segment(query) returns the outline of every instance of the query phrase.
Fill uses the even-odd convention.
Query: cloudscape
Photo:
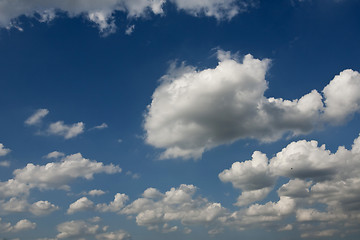
[[[225,240],[252,239],[337,239],[354,240],[360,238],[360,28],[359,1],[281,0],[271,1],[249,0],[0,0],[0,240],[60,240],[64,239],[93,240],[194,240],[217,239]]]

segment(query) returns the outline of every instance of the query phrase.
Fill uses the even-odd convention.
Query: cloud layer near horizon
[[[161,156],[162,159],[173,158],[200,158],[204,151],[222,144],[228,144],[242,138],[251,138],[266,142],[276,141],[285,134],[297,135],[308,133],[325,124],[339,124],[344,122],[360,109],[360,73],[349,69],[343,71],[338,75],[323,89],[322,94],[314,90],[298,99],[290,100],[285,100],[281,98],[265,97],[264,93],[268,87],[265,77],[270,61],[267,59],[259,60],[248,54],[240,61],[228,52],[218,51],[219,64],[213,69],[198,70],[193,67],[183,65],[179,67],[173,66],[167,75],[163,76],[160,84],[153,93],[152,101],[148,108],[145,116],[144,127],[146,134],[145,139],[147,143],[155,147],[165,149]]]
[[[150,14],[164,14],[164,4],[169,3],[174,4],[178,11],[183,11],[194,16],[202,16],[213,17],[218,20],[231,19],[240,12],[245,11],[248,7],[253,6],[255,1],[251,0],[167,0],[90,0],[86,1],[78,0],[55,0],[51,1],[41,0],[0,0],[0,26],[9,28],[14,27],[20,28],[17,23],[19,17],[24,15],[28,17],[35,17],[42,22],[47,22],[54,19],[59,11],[65,13],[70,17],[84,16],[88,20],[96,25],[103,34],[108,34],[116,31],[116,27],[114,15],[117,12],[122,12],[126,14],[129,19],[143,18]]]

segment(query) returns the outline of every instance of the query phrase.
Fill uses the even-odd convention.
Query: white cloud
[[[75,137],[80,134],[84,132],[85,124],[82,122],[75,123],[71,125],[67,125],[62,121],[57,121],[59,122],[52,123],[50,124],[48,129],[47,130],[48,133],[52,135],[57,135],[62,136],[66,139],[69,139]]]
[[[93,201],[89,200],[87,197],[83,197],[79,199],[70,205],[67,211],[68,214],[72,214],[76,212],[85,211],[89,211],[110,212],[118,212],[125,206],[125,202],[129,199],[127,195],[118,193],[114,196],[114,200],[108,204],[102,203],[104,204],[97,204],[95,205]]]
[[[270,176],[276,178],[291,179],[287,182],[276,190],[280,198],[279,202],[270,202],[263,204],[254,204],[233,213],[226,217],[225,225],[243,229],[251,226],[274,226],[275,222],[279,223],[286,217],[292,214],[296,217],[296,222],[288,226],[276,228],[280,231],[291,230],[295,225],[302,233],[302,237],[315,237],[339,234],[345,235],[357,229],[360,224],[360,144],[360,135],[354,142],[350,151],[341,145],[334,154],[326,149],[325,145],[319,146],[316,141],[299,141],[290,143],[269,161],[260,152],[254,152],[252,160],[234,164],[232,168],[219,174],[221,181],[225,179],[233,183],[234,187],[243,189],[247,187],[247,178],[251,184],[251,174],[256,179],[263,179]],[[264,168],[269,170],[263,172],[264,177],[252,169],[255,161],[259,161],[259,155],[263,158]],[[246,190],[242,194],[249,194]],[[242,206],[247,204],[240,205],[238,200],[237,205]],[[321,210],[317,209],[321,204]]]
[[[79,220],[75,221],[71,221],[62,223],[57,226],[57,229],[59,233],[56,238],[65,239],[78,237],[82,237],[94,235],[100,231],[100,226],[98,225],[94,225],[84,221]]]
[[[47,215],[59,209],[59,207],[47,201],[38,201],[34,203],[30,206],[30,209],[29,209],[31,213],[37,216],[40,216]]]
[[[135,25],[130,25],[130,27],[129,25],[125,31],[126,36],[127,35],[131,35],[133,32],[135,28]]]
[[[18,232],[33,229],[37,228],[36,227],[36,223],[34,223],[26,219],[23,219],[19,221],[14,225],[13,225],[10,223],[3,223],[1,217],[0,220],[0,233],[12,232]]]
[[[253,5],[254,1],[248,1],[226,0],[169,0],[176,4],[177,8],[195,16],[204,15],[210,17],[215,17],[217,20],[230,19],[232,18],[240,12],[245,10],[249,7]]]
[[[183,224],[188,226],[194,224],[201,224],[206,225],[215,224],[221,216],[225,216],[226,210],[218,203],[210,203],[207,199],[198,197],[199,198],[193,198],[196,191],[196,186],[183,184],[176,188],[172,188],[163,194],[153,188],[147,189],[143,194],[143,198],[137,199],[125,207],[121,212],[123,214],[132,215],[136,215],[136,221],[138,225],[148,227],[148,229],[154,229],[165,232],[175,230],[174,226],[170,227],[170,223],[179,221]]]
[[[174,0],[106,0],[96,0],[92,1],[72,0],[55,0],[51,1],[41,0],[2,0],[0,3],[0,26],[8,28],[14,27],[20,29],[18,17],[24,15],[28,17],[36,17],[39,22],[48,22],[56,18],[58,12],[65,12],[70,17],[74,17],[83,16],[98,27],[101,33],[105,35],[112,33],[116,31],[115,16],[116,12],[123,12],[127,14],[128,18],[132,19],[148,17],[149,13],[158,15],[164,13],[163,6],[166,2],[171,2],[178,9],[194,16],[202,16],[213,17],[219,20],[229,20],[239,13],[244,11],[253,6],[253,0]]]
[[[101,123],[103,124],[94,127],[89,130],[95,130],[95,129],[99,130],[103,129],[108,128],[108,125],[105,123]]]
[[[9,167],[11,165],[10,161],[0,161],[0,167]]]
[[[1,203],[0,210],[7,212],[25,212],[27,209],[29,205],[27,201],[25,199],[21,198],[12,197],[7,201],[1,200],[0,203]]]
[[[88,221],[78,220],[74,220],[59,224],[57,227],[58,232],[57,239],[70,239],[74,238],[79,239],[85,239],[89,237],[93,237],[99,240],[128,240],[132,237],[126,231],[122,230],[111,232],[107,232],[107,226],[103,227],[97,224],[93,224]]]
[[[28,195],[31,188],[48,189],[68,189],[70,188],[68,184],[78,178],[83,178],[89,180],[93,178],[94,174],[104,173],[109,174],[113,174],[121,172],[121,168],[112,164],[108,165],[105,165],[101,162],[93,161],[82,157],[80,153],[70,155],[65,157],[58,162],[51,162],[44,165],[35,165],[31,163],[27,164],[25,168],[14,170],[14,178],[4,182],[0,182],[0,197],[10,197],[22,195]]]
[[[93,210],[94,208],[94,203],[92,201],[85,197],[83,197],[74,202],[75,203],[70,204],[69,209],[67,211],[68,214],[72,214],[79,211],[84,211]]]
[[[0,143],[0,156],[4,156],[8,154],[11,150],[7,148],[6,149],[2,143]]]
[[[54,151],[50,153],[43,157],[49,159],[53,158],[57,158],[65,156],[65,154],[61,152],[55,151]]]
[[[23,219],[16,223],[13,229],[13,231],[18,232],[18,231],[22,231],[31,229],[35,229],[36,227],[36,223],[34,223],[26,219]]]
[[[105,192],[101,190],[95,189],[91,190],[88,192],[88,195],[93,196],[99,196],[105,194]]]
[[[297,135],[309,133],[320,125],[329,124],[336,124],[350,118],[353,114],[359,110],[360,102],[357,91],[360,80],[360,73],[352,70],[345,70],[338,75],[323,89],[324,99],[316,89],[296,100],[285,100],[281,98],[268,98],[263,95],[268,86],[265,77],[270,61],[268,59],[258,60],[249,54],[240,62],[228,52],[218,51],[219,64],[213,69],[196,70],[192,67],[182,66],[177,68],[172,66],[167,75],[163,76],[160,84],[153,93],[151,104],[147,108],[144,124],[146,142],[155,147],[165,149],[160,158],[200,158],[203,152],[219,145],[231,143],[239,139],[248,138],[257,139],[264,142],[276,141],[285,134]],[[337,87],[341,88],[343,93],[348,91],[349,95],[342,95],[341,111],[336,103],[338,96]]]
[[[48,116],[49,110],[45,109],[39,109],[25,121],[25,124],[30,125],[36,125],[40,123],[41,123],[42,120],[47,114]],[[1,23],[1,18],[0,20],[0,25]],[[1,6],[0,8],[1,10]]]
[[[131,238],[130,234],[122,230],[118,230],[120,231],[105,233],[103,233],[96,235],[96,239],[99,240],[130,240]]]

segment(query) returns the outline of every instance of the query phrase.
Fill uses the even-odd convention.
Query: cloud
[[[95,189],[94,190],[90,190],[88,193],[88,195],[93,196],[99,196],[105,194],[105,192],[101,190]]]
[[[16,0],[15,5],[13,0],[2,0],[0,6],[0,26],[8,28],[14,27],[23,30],[19,25],[19,17],[23,15],[28,17],[37,19],[40,22],[49,22],[56,18],[59,12],[66,13],[68,17],[77,17],[81,16],[96,25],[101,33],[105,36],[116,31],[117,28],[115,20],[116,13],[121,12],[126,14],[129,19],[145,18],[152,14],[158,15],[164,13],[163,5],[167,2],[172,3],[178,10],[183,11],[194,16],[202,16],[213,17],[219,20],[229,20],[239,13],[244,11],[253,6],[255,1],[251,0],[196,0],[197,1],[189,0],[131,0],[96,0],[92,1],[72,0],[55,0],[51,1],[41,0]]]
[[[14,225],[11,225],[11,223],[3,223],[1,217],[0,220],[0,233],[3,232],[18,232],[26,230],[35,229],[36,227],[36,223],[34,223],[26,219],[23,219],[19,221]]]
[[[108,128],[108,125],[105,123],[101,123],[103,124],[94,127],[89,130],[97,130],[95,129],[99,130],[103,129]]]
[[[59,233],[57,236],[58,239],[65,239],[80,238],[82,239],[86,237],[94,237],[98,240],[127,240],[131,239],[130,234],[123,230],[120,230],[112,232],[107,232],[107,226],[103,227],[97,224],[90,223],[89,221],[79,220],[74,220],[72,221],[64,222],[58,225],[57,229]]]
[[[50,135],[55,135],[62,136],[66,139],[69,139],[75,137],[84,132],[85,124],[82,122],[75,123],[71,125],[67,125],[62,121],[57,121],[59,122],[51,123],[48,128],[47,131]]]
[[[43,157],[49,159],[56,158],[54,159],[65,156],[65,154],[61,152],[55,151],[54,151],[50,153]]]
[[[39,109],[25,121],[25,124],[31,126],[31,125],[35,125],[40,124],[43,118],[47,115],[48,115],[49,111],[50,110],[44,109]],[[0,22],[1,24],[1,19]]]
[[[277,141],[285,134],[297,135],[308,133],[325,124],[338,124],[351,117],[354,113],[359,111],[360,99],[356,93],[360,85],[360,73],[352,70],[345,70],[333,79],[323,90],[324,98],[316,89],[296,100],[285,100],[281,98],[265,97],[264,93],[268,86],[265,77],[270,61],[269,59],[258,60],[249,54],[245,56],[241,62],[228,52],[218,51],[219,64],[212,69],[197,70],[193,67],[183,65],[179,67],[172,66],[168,74],[162,77],[161,82],[152,95],[152,103],[148,105],[144,120],[145,140],[148,144],[165,150],[160,157],[161,159],[176,158],[200,158],[205,151],[220,145],[231,143],[239,139],[250,138],[265,142]],[[349,95],[342,95],[341,110],[336,102],[339,97],[336,88],[340,88]]]
[[[0,156],[4,156],[7,155],[10,151],[11,153],[11,150],[7,148],[6,149],[2,143],[0,143]]]
[[[25,168],[14,170],[14,178],[4,182],[0,182],[0,197],[10,197],[29,194],[29,190],[33,188],[46,189],[68,189],[70,188],[68,184],[78,178],[83,178],[89,180],[93,178],[94,174],[104,173],[109,174],[113,174],[121,172],[121,168],[112,164],[108,165],[105,165],[101,162],[93,161],[85,158],[79,153],[75,154],[69,155],[56,162],[51,162],[44,165],[35,165],[31,163],[27,164]]]
[[[29,209],[31,213],[37,216],[42,216],[47,215],[59,209],[59,207],[47,201],[40,201],[33,203],[30,207],[30,209]]]
[[[85,211],[89,211],[110,212],[118,212],[125,206],[125,202],[129,199],[127,195],[118,193],[114,196],[114,200],[108,204],[103,203],[95,205],[93,201],[89,200],[87,197],[83,197],[79,199],[70,205],[67,211],[68,214],[72,214],[76,212]]]
[[[136,215],[136,223],[141,226],[146,226],[150,231],[154,229],[165,232],[179,229],[177,226],[170,226],[171,223],[180,221],[182,224],[187,226],[195,224],[209,225],[216,224],[220,217],[226,215],[226,210],[218,203],[212,203],[204,198],[193,198],[196,191],[196,186],[183,184],[176,188],[172,188],[163,194],[156,189],[152,188],[147,189],[143,194],[143,197],[135,200],[124,208],[120,213],[132,216],[130,215]]]
[[[239,229],[247,228],[251,226],[273,226],[280,222],[286,217],[292,214],[296,217],[296,222],[290,223],[292,227],[277,228],[281,231],[296,227],[302,232],[302,237],[331,236],[338,234],[344,235],[357,229],[360,224],[360,192],[359,188],[360,180],[360,135],[354,142],[350,151],[341,145],[334,154],[326,149],[325,145],[320,145],[315,141],[299,141],[291,143],[269,160],[262,153],[254,152],[253,159],[240,163],[234,163],[232,167],[219,174],[221,181],[232,182],[233,186],[243,190],[242,194],[248,194],[249,185],[260,182],[268,177],[275,178],[289,179],[289,181],[278,188],[277,192],[280,199],[278,202],[269,202],[262,204],[253,204],[234,212],[227,217],[223,225],[235,227]],[[255,189],[263,189],[264,185],[259,184]],[[264,165],[256,168],[257,161]],[[267,170],[262,172],[263,176],[260,175],[262,167]],[[247,204],[237,204],[242,207]],[[319,205],[323,206],[318,210]],[[310,222],[310,225],[303,225]],[[273,178],[269,183],[273,182]]]
[[[10,161],[0,161],[0,167],[9,167],[11,165]]]
[[[130,25],[130,27],[129,25],[125,31],[126,36],[127,35],[131,35],[133,32],[135,28],[135,25]]]

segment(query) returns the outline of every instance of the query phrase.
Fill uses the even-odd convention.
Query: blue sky
[[[248,0],[149,0],[64,1],[0,0],[0,239],[29,239],[33,240],[76,239],[117,240],[182,239],[192,240],[217,239],[358,239],[360,220],[360,140],[359,136],[360,84],[360,30],[359,2],[354,0],[278,0],[274,1]]]

